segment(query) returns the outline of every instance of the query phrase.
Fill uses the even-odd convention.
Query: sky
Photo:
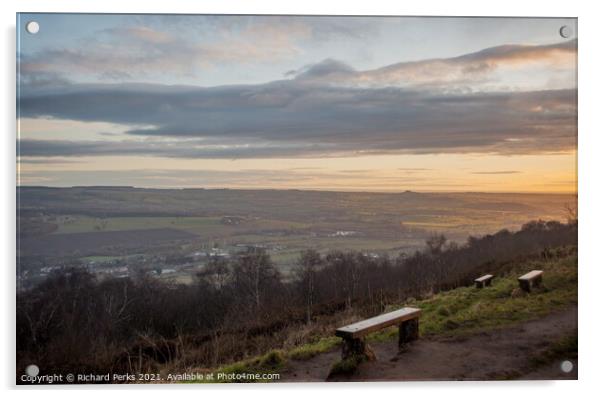
[[[392,192],[407,191],[557,192],[576,193],[577,155],[577,27],[575,19],[526,18],[348,17],[313,16],[122,15],[77,14],[18,14],[18,86],[17,181],[19,185],[71,186],[90,185],[124,185],[159,188],[187,188],[300,189]],[[40,23],[39,33],[30,35],[24,27],[30,20]],[[573,36],[564,39],[558,32],[562,26],[569,26]]]

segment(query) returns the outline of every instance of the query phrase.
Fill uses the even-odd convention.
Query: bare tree
[[[576,200],[574,204],[569,203],[565,203],[564,208],[568,224],[576,224],[578,219],[577,201]]]
[[[322,258],[318,252],[310,249],[302,253],[295,266],[294,274],[301,288],[301,293],[304,299],[306,310],[306,322],[310,324],[312,317],[312,310],[316,296],[315,287],[315,279],[317,271],[322,264]]]
[[[227,260],[220,257],[211,257],[208,263],[204,268],[196,274],[197,278],[209,284],[213,287],[219,290],[223,289],[231,281],[232,273]]]
[[[432,254],[439,254],[442,252],[446,242],[447,242],[447,238],[442,234],[434,234],[426,240],[426,243],[428,251]]]
[[[234,289],[241,294],[240,298],[245,302],[253,302],[253,308],[257,313],[262,307],[263,301],[266,301],[270,294],[277,293],[274,288],[280,284],[280,274],[274,266],[267,252],[263,249],[251,247],[243,254],[238,257],[233,269]]]

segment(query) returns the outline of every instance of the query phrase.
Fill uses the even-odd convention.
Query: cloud
[[[38,158],[18,158],[16,162],[23,164],[41,164],[45,165],[52,164],[70,164],[81,163],[81,161],[68,159],[58,159]]]
[[[332,156],[336,155],[323,145],[305,144],[262,145],[250,144],[216,145],[207,145],[202,141],[160,141],[156,142],[127,140],[121,141],[80,141],[60,140],[20,139],[19,144],[19,154],[22,158],[49,157],[113,156],[153,156],[169,158],[214,159],[262,158],[307,156]]]
[[[366,38],[374,39],[386,33],[386,26],[399,22],[381,18],[277,16],[173,16],[148,16],[128,16],[120,25],[99,30],[88,37],[82,37],[70,46],[57,46],[20,54],[20,78],[22,84],[45,84],[57,80],[128,82],[169,77],[175,81],[189,81],[205,76],[208,70],[219,68],[241,68],[243,75],[245,67],[252,68],[258,63],[273,64],[282,60],[294,60],[326,43],[334,43],[341,38],[350,43],[367,44]],[[470,89],[488,84],[493,74],[502,69],[526,68],[525,73],[533,73],[530,69],[539,65],[545,65],[561,78],[565,78],[567,69],[573,70],[576,60],[577,40],[569,40],[549,45],[504,45],[452,58],[423,60],[397,63],[374,69],[359,71],[340,61],[330,59],[284,73],[304,81],[330,85],[383,87],[387,86],[412,87],[423,85],[451,90]]]
[[[271,169],[243,169],[234,171],[226,170],[180,169],[176,170],[154,169],[136,169],[132,170],[94,170],[94,179],[110,185],[131,185],[141,187],[197,187],[201,186],[210,188],[229,187],[242,187],[246,188],[294,186],[299,187],[311,187],[325,189],[353,189],[374,188],[389,190],[397,190],[400,185],[424,182],[424,179],[408,177],[372,175],[370,179],[338,172],[326,172],[304,171],[292,169],[275,170]],[[90,172],[77,170],[37,170],[19,173],[23,184],[27,185],[41,183],[48,185],[73,186],[90,185]],[[429,183],[436,185],[441,184],[450,184],[445,178],[428,178]]]
[[[317,83],[327,83],[333,85],[383,87],[389,86],[404,87],[422,86],[450,90],[465,86],[472,87],[490,83],[491,74],[502,68],[512,68],[515,72],[520,67],[526,68],[525,74],[532,73],[532,68],[538,65],[545,65],[550,73],[574,72],[578,42],[575,39],[549,45],[503,45],[456,57],[441,59],[431,59],[409,62],[402,62],[371,70],[357,71],[342,62],[328,59],[316,64],[309,65],[298,71],[290,71],[285,75],[293,76],[297,79]]]
[[[250,64],[254,62],[265,62],[284,57],[291,57],[299,51],[294,42],[276,32],[254,26],[237,36],[224,36],[212,41],[196,40],[197,36],[176,35],[144,26],[104,29],[95,36],[84,40],[82,45],[69,48],[50,48],[30,54],[20,54],[20,75],[23,84],[34,84],[40,74],[62,78],[75,75],[85,76],[89,80],[90,76],[101,80],[118,81],[135,81],[148,76],[168,73],[172,75],[192,77],[217,64]]]
[[[521,171],[509,170],[507,171],[503,170],[501,171],[479,171],[471,173],[474,174],[495,175],[500,175],[513,174],[517,174],[521,173]]]
[[[207,87],[148,84],[72,84],[23,85],[20,90],[19,111],[22,118],[58,119],[85,122],[106,122],[125,126],[121,140],[115,136],[109,141],[22,139],[20,149],[21,156],[42,157],[131,155],[192,158],[253,158],[350,156],[386,153],[485,153],[510,154],[563,152],[576,149],[576,89],[572,78],[564,88],[541,90],[455,90],[464,82],[478,80],[497,68],[542,62],[563,62],[575,58],[576,40],[540,46],[500,46],[453,58],[399,63],[368,71],[358,71],[341,61],[329,59],[291,71],[292,78],[262,84]],[[159,45],[159,54],[146,54],[143,47],[129,56],[158,58],[158,62],[181,62],[180,45],[173,35],[143,27],[130,27],[118,34],[137,44]],[[90,60],[76,50],[60,50],[66,64],[95,66],[101,59]],[[255,23],[241,29],[251,31],[280,28],[278,24]],[[46,72],[28,63],[35,76],[43,76]],[[173,44],[174,54],[162,52],[166,43]],[[109,38],[117,34],[114,28],[104,32]],[[133,60],[122,59],[124,68]]]
[[[488,48],[474,53],[452,58],[452,62],[457,62],[462,64],[473,63],[484,63],[490,65],[508,63],[522,64],[532,62],[537,62],[543,60],[554,62],[567,60],[571,63],[577,51],[577,39],[574,39],[547,45],[505,45]]]
[[[296,79],[303,80],[311,80],[328,79],[332,77],[339,78],[343,76],[352,77],[356,72],[352,67],[340,61],[333,59],[326,59],[318,63],[307,65],[296,71],[295,70],[289,71],[284,75],[289,76],[295,76]]]
[[[517,92],[452,94],[394,88],[355,88],[306,85],[293,80],[257,85],[228,86],[209,88],[150,85],[73,85],[57,88],[31,90],[23,89],[19,105],[21,117],[65,119],[88,122],[106,122],[133,126],[124,134],[132,138],[122,142],[22,140],[21,152],[22,156],[49,156],[131,154],[200,158],[224,158],[351,155],[373,153],[542,153],[575,149],[576,129],[576,89]],[[153,126],[147,129],[134,126]]]
[[[78,44],[67,47],[51,47],[36,52],[20,54],[20,75],[22,84],[36,84],[42,75],[62,79],[77,76],[88,81],[96,79],[116,82],[127,81],[139,81],[145,77],[168,74],[172,76],[197,77],[209,68],[227,65],[251,65],[255,63],[270,63],[282,59],[289,59],[300,54],[303,44],[311,41],[313,46],[335,37],[363,37],[369,34],[377,34],[376,25],[371,21],[335,18],[312,19],[299,17],[288,17],[232,16],[228,18],[212,16],[171,16],[164,18],[157,16],[131,16],[127,25],[98,30],[93,36],[80,38]]]

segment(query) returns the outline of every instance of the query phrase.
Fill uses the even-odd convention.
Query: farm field
[[[85,263],[129,263],[128,255],[137,254],[153,256],[153,262],[160,261],[161,256],[179,257],[181,262],[199,263],[198,253],[209,253],[229,256],[250,246],[265,248],[281,271],[286,275],[303,250],[314,249],[323,254],[334,250],[363,252],[374,256],[408,254],[420,249],[428,237],[437,233],[445,234],[448,239],[462,243],[471,235],[480,236],[503,229],[517,230],[526,222],[537,219],[562,220],[566,215],[566,207],[574,203],[576,198],[570,195],[551,194],[422,193],[409,191],[397,193],[334,192],[288,190],[265,190],[145,189],[125,187],[81,187],[65,188],[19,187],[19,208],[20,253],[25,265],[30,256],[73,257]],[[182,273],[178,271],[169,277],[180,282]],[[195,260],[184,259],[196,253]],[[92,256],[99,256],[102,260],[96,262]]]
[[[135,230],[165,228],[173,228],[196,233],[212,229],[220,225],[219,218],[215,217],[121,217],[99,218],[84,216],[73,216],[67,220],[58,223],[58,228],[54,234],[61,234],[103,231],[119,231],[137,229]]]
[[[194,238],[194,235],[186,232],[174,229],[162,228],[164,229],[126,230],[128,231],[96,232],[65,234],[56,234],[39,237],[22,239],[20,242],[20,250],[29,253],[37,255],[61,255],[79,253],[90,253],[108,251],[113,247],[117,246],[121,247],[138,248],[156,244],[161,242],[172,241],[176,241]]]

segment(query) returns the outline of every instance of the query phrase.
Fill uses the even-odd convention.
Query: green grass
[[[431,336],[460,335],[499,327],[540,317],[560,309],[568,305],[577,303],[577,255],[572,255],[563,258],[547,261],[530,261],[519,265],[507,276],[495,278],[491,287],[480,289],[465,287],[437,294],[431,298],[401,305],[394,307],[399,308],[409,305],[421,308],[423,312],[420,321],[420,332],[422,336]],[[533,269],[544,269],[543,285],[529,294],[518,293],[517,277]],[[380,341],[392,338],[398,334],[395,327],[368,336],[369,340]]]
[[[310,359],[317,355],[330,351],[341,344],[341,338],[333,336],[331,337],[325,337],[321,338],[314,342],[298,346],[287,352],[286,354],[289,358],[297,360],[305,360]]]

